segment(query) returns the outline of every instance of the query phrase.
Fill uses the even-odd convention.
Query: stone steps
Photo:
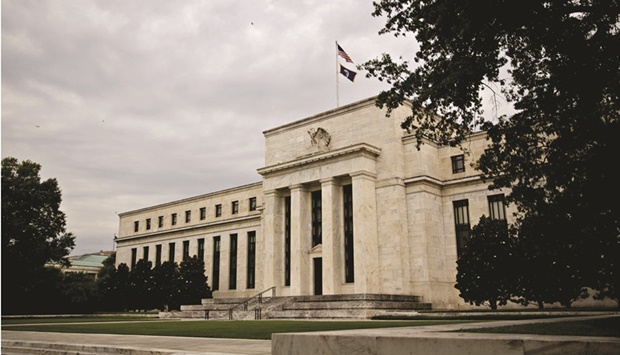
[[[330,310],[353,309],[351,310],[364,309],[391,310],[430,310],[430,304],[417,302],[402,302],[380,301],[358,301],[352,302],[348,301],[344,302],[332,301],[327,302],[297,302],[284,306],[282,310]]]
[[[229,309],[233,308],[233,319],[368,319],[377,315],[401,314],[414,315],[420,310],[432,310],[431,304],[421,302],[421,297],[410,295],[373,294],[345,294],[343,295],[331,295],[276,297],[264,297],[261,304],[255,299],[249,302],[246,311],[241,305],[245,299],[239,298],[205,299],[198,305],[182,305],[180,311],[160,312],[160,318],[230,319]]]

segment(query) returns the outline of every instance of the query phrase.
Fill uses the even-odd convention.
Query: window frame
[[[495,194],[493,195],[488,195],[487,197],[489,212],[489,217],[493,220],[498,220],[505,221],[507,220],[506,215],[506,211],[505,194]]]
[[[221,236],[213,236],[213,251],[212,274],[212,290],[214,291],[219,290],[220,273],[221,241]]]
[[[155,265],[156,266],[160,266],[161,264],[162,249],[162,245],[161,244],[157,244],[156,247]]]
[[[460,155],[451,156],[452,170],[453,174],[465,172],[465,161],[464,154],[460,154]]]
[[[231,214],[233,214],[234,215],[239,213],[239,201],[237,200],[233,201],[232,200],[231,207]]]
[[[149,246],[143,246],[143,260],[148,262],[149,260]]]
[[[322,190],[311,191],[311,229],[312,247],[322,244]]]
[[[183,247],[182,260],[184,261],[190,258],[190,250],[189,252],[190,246],[190,241],[188,240],[184,240],[183,243]]]
[[[205,238],[199,238],[197,241],[197,242],[198,256],[197,254],[198,259],[204,262],[205,260]]]
[[[175,261],[175,249],[176,247],[175,242],[170,242],[169,245],[168,261],[172,263],[176,262]]]
[[[246,289],[255,289],[256,261],[256,231],[248,231],[247,234],[248,239],[247,252],[248,252],[247,257],[247,262]]]
[[[238,264],[237,266],[238,258],[238,233],[230,233],[230,241],[229,264],[229,290],[237,290],[237,280]]]
[[[342,186],[343,204],[343,210],[342,219],[343,223],[344,251],[344,261],[345,283],[355,283],[354,250],[354,230],[353,225],[354,221],[353,210],[353,197],[352,184]]]
[[[471,220],[469,214],[469,200],[467,199],[453,201],[453,209],[455,229],[457,251],[457,255],[461,255],[468,241],[471,236]]]
[[[257,201],[256,197],[250,197],[249,200],[249,211],[256,211],[257,207]]]

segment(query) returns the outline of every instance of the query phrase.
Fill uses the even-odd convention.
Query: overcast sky
[[[118,213],[260,181],[257,169],[264,166],[264,130],[335,108],[338,91],[340,106],[376,95],[386,87],[376,79],[367,79],[360,70],[354,83],[337,74],[336,40],[357,65],[386,53],[412,60],[416,47],[413,37],[401,38],[378,34],[386,19],[372,17],[372,1],[348,0],[312,1],[270,0],[156,0],[89,1],[85,0],[2,0],[2,156],[34,161],[42,165],[42,178],[56,177],[62,190],[62,210],[67,214],[67,230],[77,235],[74,255],[113,249],[113,235],[118,232]]]

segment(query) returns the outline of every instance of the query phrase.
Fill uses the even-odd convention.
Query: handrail
[[[257,297],[259,305],[260,304],[262,304],[262,295],[267,292],[270,291],[272,292],[272,297],[276,297],[276,286],[273,286],[261,292],[257,293],[257,294],[246,299],[243,302],[236,305],[232,307],[228,310],[229,312],[229,319],[232,320],[233,318],[233,310],[238,307],[243,306],[243,310],[246,311],[248,310],[248,303]]]

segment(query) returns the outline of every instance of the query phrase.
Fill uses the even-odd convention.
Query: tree
[[[152,297],[153,279],[152,262],[143,259],[139,259],[129,275],[129,279],[132,297],[130,298],[132,307],[131,309],[148,311],[153,308],[151,303],[153,302]]]
[[[28,160],[20,162],[16,158],[9,157],[2,159],[2,270],[3,295],[2,300],[3,312],[10,312],[20,307],[40,301],[37,294],[33,292],[35,287],[45,276],[45,264],[51,262],[69,265],[67,257],[75,245],[75,235],[66,232],[65,214],[60,210],[61,192],[57,180],[52,178],[41,182],[40,174],[41,165]]]
[[[526,305],[530,302],[536,302],[541,309],[543,305],[557,302],[566,307],[570,307],[574,301],[587,297],[588,293],[584,286],[588,284],[588,276],[580,266],[584,263],[580,258],[585,252],[580,248],[587,248],[581,241],[579,235],[568,230],[571,224],[555,224],[561,219],[554,214],[565,215],[564,211],[555,208],[549,211],[540,209],[538,216],[531,216],[520,225],[519,241],[522,258],[522,275],[519,281],[522,299],[520,303]]]
[[[157,308],[163,311],[164,309],[173,310],[177,310],[181,307],[178,299],[180,294],[180,285],[179,281],[180,277],[178,266],[175,262],[165,261],[160,265],[156,266],[153,270],[154,287],[153,288],[154,292],[153,296],[156,301]]]
[[[98,310],[100,297],[97,293],[97,285],[93,276],[85,273],[74,273],[72,272],[64,274],[61,285],[62,303],[64,306],[63,313],[91,313]]]
[[[620,171],[613,164],[620,147],[620,110],[618,100],[620,92],[619,20],[620,6],[617,1],[577,0],[529,2],[516,1],[383,0],[375,3],[374,16],[387,16],[385,28],[379,33],[393,33],[397,36],[413,33],[421,48],[415,57],[418,66],[412,69],[407,62],[395,62],[386,54],[359,67],[368,71],[367,76],[387,81],[392,87],[379,95],[377,104],[390,111],[410,99],[415,110],[401,125],[415,134],[420,145],[424,137],[444,145],[459,146],[473,129],[487,130],[490,145],[476,165],[491,189],[508,188],[507,202],[514,203],[518,212],[517,226],[531,225],[528,219],[539,220],[544,215],[549,226],[546,232],[561,235],[566,239],[557,238],[563,252],[578,260],[571,272],[599,292],[597,296],[618,299],[618,275],[620,260],[620,210],[616,206],[619,194]],[[502,97],[516,109],[515,115],[485,118],[481,92],[497,87],[494,98]]]
[[[99,271],[97,275],[96,285],[100,303],[99,306],[99,310],[114,311],[124,310],[120,307],[117,297],[117,277],[116,279],[117,270],[115,266],[116,260],[116,253],[114,252],[102,262],[103,266]]]
[[[204,262],[195,256],[183,260],[180,265],[180,304],[199,304],[203,298],[212,298],[212,293],[207,283],[207,277],[205,274],[205,267]]]
[[[517,241],[515,237],[509,234],[506,222],[502,220],[493,220],[484,216],[472,230],[472,234],[457,262],[457,283],[455,287],[460,290],[460,295],[465,301],[478,306],[487,303],[491,309],[496,310],[499,305],[505,305],[515,294],[518,288],[518,276],[519,264]]]

